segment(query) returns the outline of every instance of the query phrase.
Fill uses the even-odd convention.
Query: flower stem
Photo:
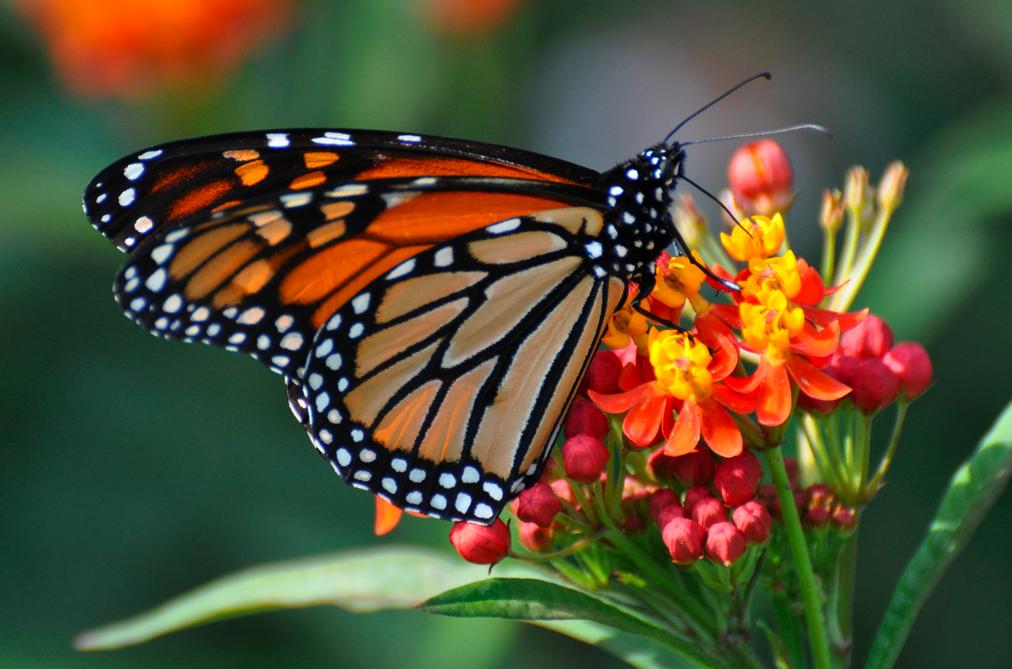
[[[695,600],[689,597],[683,587],[663,568],[654,561],[651,556],[645,553],[616,527],[612,519],[605,513],[600,499],[595,498],[594,502],[600,507],[598,511],[602,521],[609,531],[605,536],[615,547],[650,578],[669,593],[675,602],[685,613],[687,619],[699,636],[708,643],[712,643],[716,629],[714,622],[707,609]]]
[[[869,483],[864,494],[865,501],[869,501],[876,493],[881,486],[883,478],[888,470],[897,448],[905,417],[909,405],[909,401],[901,401],[898,405],[898,411],[891,439],[887,451],[881,460],[876,473]]]
[[[774,482],[780,504],[788,541],[790,546],[802,596],[811,650],[815,669],[831,669],[830,654],[820,596],[800,519],[795,503],[782,453],[780,448],[773,448],[762,452]]]

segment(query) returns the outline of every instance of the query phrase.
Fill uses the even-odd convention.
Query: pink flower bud
[[[732,524],[728,522],[720,522],[713,525],[708,529],[706,537],[706,556],[712,560],[728,566],[737,561],[745,551],[746,543],[744,535]]]
[[[899,381],[895,373],[879,358],[865,359],[854,372],[850,384],[852,391],[848,396],[859,410],[866,415],[871,415],[884,408],[894,401],[898,395],[900,387]]]
[[[610,350],[602,350],[595,353],[580,387],[580,392],[584,394],[589,389],[602,394],[616,394],[620,392],[618,381],[623,366],[616,353]]]
[[[508,553],[511,542],[510,532],[506,524],[500,519],[496,519],[493,525],[487,526],[461,521],[455,522],[449,534],[450,542],[458,552],[466,561],[477,564],[494,564],[502,560]]]
[[[531,522],[525,522],[520,524],[519,534],[519,538],[522,545],[533,552],[540,552],[548,550],[551,546],[554,535],[554,531],[550,528],[543,527]]]
[[[660,509],[654,519],[657,526],[662,529],[674,518],[687,518],[688,515],[683,507],[679,504],[673,504]]]
[[[569,504],[576,509],[580,508],[578,501],[573,492],[569,482],[564,479],[559,479],[549,484],[556,496],[561,500]]]
[[[565,441],[562,450],[565,470],[569,478],[581,483],[591,483],[598,480],[608,461],[609,452],[606,446],[599,440],[589,435],[579,434]]]
[[[567,439],[578,434],[587,434],[603,442],[609,431],[608,419],[600,409],[590,401],[585,399],[577,399],[570,409],[564,425],[564,435]]]
[[[728,180],[731,188],[737,198],[750,202],[758,213],[768,215],[781,211],[790,204],[792,197],[793,173],[791,162],[782,148],[774,140],[764,139],[746,145],[736,151],[731,160],[728,169]]]
[[[766,541],[769,536],[772,526],[772,518],[764,506],[757,501],[751,500],[735,508],[732,514],[733,523],[743,535],[748,544],[760,544]]]
[[[519,520],[526,523],[533,523],[546,529],[551,526],[555,517],[562,509],[562,503],[554,493],[550,485],[539,482],[519,494],[516,500],[515,513]]]
[[[691,513],[692,519],[706,530],[715,523],[725,522],[727,518],[726,509],[721,501],[713,497],[710,497],[699,500],[695,505]]]
[[[649,503],[649,510],[651,517],[660,527],[661,523],[657,522],[658,515],[663,508],[674,505],[681,507],[678,494],[669,489],[663,488],[657,490],[651,495]]]
[[[841,335],[840,346],[845,354],[861,358],[881,358],[893,347],[893,333],[888,323],[874,315],[868,315],[861,323]]]
[[[919,343],[905,342],[897,345],[886,354],[883,361],[896,375],[905,398],[911,400],[923,393],[932,383],[932,364],[926,351]]]
[[[715,468],[713,460],[708,451],[695,451],[674,458],[673,467],[678,480],[687,487],[709,484],[713,477]]]
[[[745,450],[739,455],[726,459],[716,470],[714,477],[714,488],[729,506],[736,506],[754,498],[760,481],[762,477],[762,467],[757,457],[751,451]]]
[[[691,514],[696,504],[703,499],[713,497],[712,493],[708,487],[704,486],[695,486],[686,490],[684,497],[683,506],[688,514]]]
[[[706,536],[706,531],[695,522],[687,518],[672,518],[664,527],[662,531],[662,538],[671,555],[673,562],[681,564],[689,564],[699,559],[703,555]]]

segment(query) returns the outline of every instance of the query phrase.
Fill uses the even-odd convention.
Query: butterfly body
[[[537,154],[459,140],[393,133],[319,130],[281,130],[233,134],[169,143],[127,157],[101,172],[85,190],[84,209],[95,227],[131,256],[114,283],[116,297],[127,316],[154,334],[171,339],[202,342],[248,354],[286,378],[289,403],[317,449],[346,481],[414,512],[489,524],[518,492],[536,481],[610,315],[627,300],[629,282],[648,276],[660,251],[679,238],[667,210],[684,155],[677,144],[660,144],[603,173]]]

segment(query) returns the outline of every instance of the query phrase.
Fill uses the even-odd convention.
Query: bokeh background
[[[123,319],[110,294],[111,280],[123,257],[86,223],[79,196],[92,174],[121,155],[157,142],[206,133],[281,126],[365,127],[445,134],[519,146],[603,169],[660,139],[684,116],[746,75],[769,68],[774,81],[754,84],[686,126],[680,139],[703,138],[811,121],[832,127],[835,139],[805,134],[782,138],[794,161],[800,197],[787,222],[797,248],[814,256],[818,241],[815,217],[822,188],[841,185],[845,168],[864,163],[876,181],[888,160],[902,158],[912,170],[907,196],[859,303],[891,321],[898,339],[923,341],[934,358],[937,384],[912,410],[888,486],[865,514],[860,543],[855,653],[862,660],[899,574],[921,537],[950,476],[1012,395],[1009,274],[1012,234],[1012,6],[1004,0],[857,1],[848,3],[610,0],[8,0],[0,3],[0,558],[0,667],[358,667],[377,668],[618,667],[610,656],[536,628],[508,622],[443,619],[410,612],[355,616],[329,607],[226,621],[113,653],[79,654],[69,644],[75,632],[138,612],[220,575],[257,563],[383,542],[446,544],[447,524],[409,518],[388,538],[371,536],[372,498],[339,483],[288,412],[281,381],[245,357],[157,340]],[[1010,666],[1012,655],[1012,505],[1006,493],[924,609],[900,661],[901,667]],[[734,142],[692,147],[687,168],[695,179],[717,191]]]

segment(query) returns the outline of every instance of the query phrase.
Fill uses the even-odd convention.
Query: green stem
[[[791,666],[799,669],[804,666],[803,661],[800,631],[797,618],[791,609],[791,605],[786,595],[782,593],[771,595],[771,602],[777,626],[777,636],[791,661]]]
[[[707,644],[712,643],[716,629],[711,613],[697,601],[689,597],[683,587],[664,569],[619,530],[601,507],[599,511],[602,521],[609,530],[605,538],[609,541],[647,576],[653,580],[670,594],[677,605],[685,611],[687,619],[699,636],[706,640]],[[600,500],[594,501],[600,505]]]
[[[780,448],[773,448],[763,452],[775,486],[780,504],[785,527],[802,596],[814,665],[816,669],[830,669],[831,665],[829,648],[820,596],[799,515],[795,504],[782,453]]]
[[[887,451],[880,462],[876,473],[869,483],[863,496],[866,501],[870,500],[876,493],[879,488],[895,454],[909,404],[908,400],[899,402],[898,411],[891,439]]]
[[[859,524],[860,511],[856,511],[855,530],[850,536],[843,538],[843,544],[837,564],[836,587],[837,598],[832,610],[835,612],[836,622],[839,637],[836,642],[838,654],[844,658],[843,666],[849,666],[853,640],[853,613],[855,582],[857,550],[857,528]]]

